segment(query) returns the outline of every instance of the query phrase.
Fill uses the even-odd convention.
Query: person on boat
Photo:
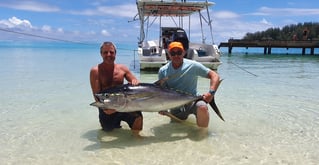
[[[194,114],[196,117],[196,125],[203,128],[207,128],[209,123],[209,114],[207,104],[210,100],[211,102],[218,87],[220,79],[219,75],[214,71],[206,67],[200,63],[196,61],[190,60],[183,57],[186,53],[183,46],[181,42],[171,42],[168,47],[168,53],[170,60],[168,63],[160,68],[158,74],[158,78],[160,79],[168,77],[167,81],[164,82],[163,86],[166,87],[171,88],[191,94],[195,95],[199,95],[197,88],[198,77],[202,77],[210,79],[210,85],[207,90],[207,92],[203,94],[203,100],[197,101],[194,106],[193,103],[169,110],[170,114],[181,120],[186,120],[190,114]],[[159,113],[163,115],[168,115],[166,110]]]
[[[108,88],[119,85],[123,84],[125,79],[133,85],[138,85],[139,83],[138,79],[135,77],[125,65],[115,63],[116,53],[116,46],[111,42],[103,42],[100,48],[100,54],[103,60],[103,62],[91,68],[90,73],[90,82],[93,95],[96,101],[99,99],[93,94],[98,93]],[[116,128],[121,128],[120,122],[124,121],[128,124],[132,131],[134,135],[139,135],[139,133],[142,129],[143,121],[143,117],[141,112],[131,112],[127,113],[119,112],[113,109],[99,109],[99,119],[102,129],[106,131],[110,131]]]

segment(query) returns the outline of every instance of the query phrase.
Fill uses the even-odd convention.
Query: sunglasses
[[[108,54],[109,52],[112,56],[115,52],[113,51],[104,51],[103,54]]]
[[[183,52],[181,51],[171,51],[170,54],[172,56],[178,55],[178,56],[182,55]]]

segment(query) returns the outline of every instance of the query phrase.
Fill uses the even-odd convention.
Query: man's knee
[[[209,111],[208,113],[208,107],[206,106],[199,106],[197,109],[197,114],[204,114],[208,115]]]
[[[209,121],[209,116],[208,107],[206,106],[200,106],[199,108],[198,106],[197,113],[197,125],[200,127],[204,127],[204,128],[208,127]]]

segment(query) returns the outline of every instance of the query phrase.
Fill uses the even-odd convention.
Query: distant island
[[[250,33],[246,33],[246,35],[241,39],[246,40],[319,40],[319,23],[308,22],[304,22],[306,23],[293,24],[285,26],[282,28],[270,28],[264,31],[260,32]]]
[[[234,39],[232,38],[227,41],[229,42],[221,42],[218,47],[228,47],[228,53],[231,54],[234,47],[244,47],[247,49],[252,47],[259,48],[264,48],[264,54],[272,54],[272,48],[287,48],[285,49],[294,48],[301,48],[301,54],[304,55],[306,54],[306,49],[310,49],[310,54],[313,55],[315,54],[315,48],[319,48],[319,23],[306,23],[302,24],[300,23],[296,25],[288,25],[282,28],[283,29],[277,28],[270,28],[262,32],[248,33],[241,39]]]

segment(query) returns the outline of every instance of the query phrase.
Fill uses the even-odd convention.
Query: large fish
[[[155,83],[141,83],[138,85],[134,86],[130,84],[126,84],[109,88],[95,95],[99,100],[90,104],[99,108],[106,109],[114,109],[119,112],[132,112],[137,111],[152,112],[156,112],[163,111],[184,105],[202,99],[202,96],[195,96],[171,89],[166,88],[159,86],[161,79]],[[214,99],[209,103],[218,116],[224,121],[224,120],[216,104]]]

